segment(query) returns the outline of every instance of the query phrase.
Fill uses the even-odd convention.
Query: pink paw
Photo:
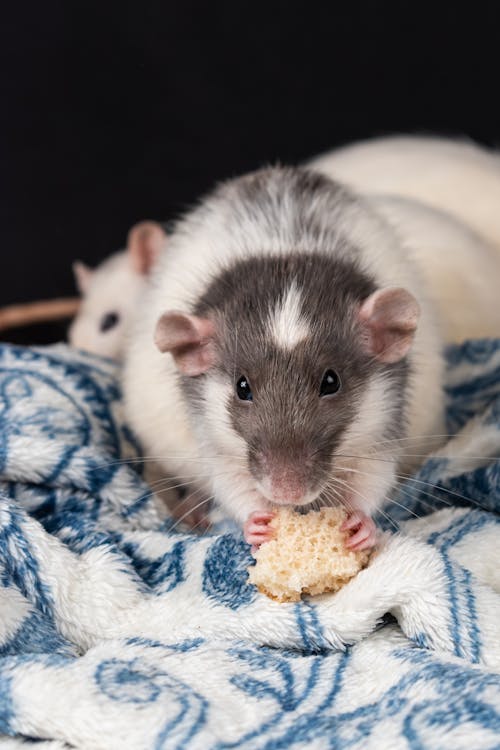
[[[377,540],[377,528],[371,517],[367,516],[359,510],[350,514],[346,520],[342,525],[341,529],[353,532],[351,536],[346,543],[347,548],[358,551],[374,547]]]
[[[252,546],[252,554],[262,544],[271,540],[274,534],[273,529],[269,528],[270,521],[274,518],[275,514],[271,512],[258,511],[251,514],[245,522],[243,528],[245,541]]]

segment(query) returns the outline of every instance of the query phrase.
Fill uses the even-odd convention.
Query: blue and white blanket
[[[387,512],[402,525],[400,533],[390,535],[370,566],[338,593],[295,604],[277,604],[256,593],[246,580],[250,554],[239,532],[197,536],[178,532],[158,511],[136,467],[123,460],[140,452],[123,421],[114,365],[75,354],[64,347],[30,350],[6,346],[0,347],[0,748],[35,744],[44,748],[225,749],[421,749],[490,750],[500,747],[500,462],[486,458],[500,455],[500,343],[482,341],[449,352],[449,432],[457,435],[397,492]]]

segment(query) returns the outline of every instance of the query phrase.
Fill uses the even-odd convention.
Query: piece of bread
[[[297,513],[290,508],[282,507],[269,524],[275,531],[275,537],[270,541],[265,543],[255,552],[256,564],[249,568],[249,581],[258,587],[258,591],[279,602],[290,602],[299,601],[302,594],[314,595],[326,592],[336,592],[365,566],[369,557],[369,551],[354,551],[346,548],[345,542],[350,536],[349,531],[341,531],[340,527],[348,514],[340,507],[324,508],[304,514]]]

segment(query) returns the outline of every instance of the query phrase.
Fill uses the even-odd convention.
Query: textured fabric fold
[[[66,748],[376,748],[497,747],[500,734],[500,364],[500,342],[474,341],[448,351],[448,442],[397,489],[384,510],[391,517],[380,549],[365,570],[339,592],[293,604],[277,604],[258,594],[247,582],[247,568],[253,560],[239,530],[225,523],[205,537],[178,531],[160,509],[141,476],[140,449],[124,422],[116,368],[112,363],[79,355],[62,346],[43,349],[0,348],[0,728],[0,747],[29,747]]]

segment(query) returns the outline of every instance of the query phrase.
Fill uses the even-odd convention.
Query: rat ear
[[[155,335],[155,344],[161,352],[170,352],[173,356],[179,370],[185,375],[194,376],[204,373],[215,363],[215,357],[213,347],[213,338],[215,331],[215,325],[208,319],[198,317],[175,311],[168,311],[161,316],[156,326]]]
[[[72,266],[74,276],[77,288],[81,295],[86,294],[90,284],[94,271],[85,264],[79,261],[75,261]]]
[[[419,304],[410,292],[402,288],[387,288],[375,292],[364,301],[359,311],[359,318],[362,324],[367,348],[370,354],[380,361],[386,363],[395,363],[404,357],[409,351],[416,330],[420,312]]]
[[[165,244],[167,235],[159,223],[151,221],[144,221],[136,224],[130,229],[127,239],[127,250],[133,268],[136,273],[143,275],[147,275],[150,271]]]

